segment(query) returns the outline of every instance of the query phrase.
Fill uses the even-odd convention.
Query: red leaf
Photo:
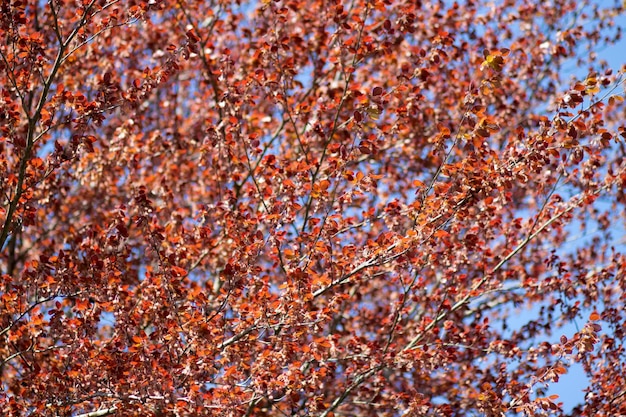
[[[181,277],[186,275],[187,273],[188,272],[184,269],[177,266],[172,266],[171,268],[172,274],[176,277]]]

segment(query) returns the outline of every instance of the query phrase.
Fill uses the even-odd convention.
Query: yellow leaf
[[[381,113],[380,109],[376,106],[374,105],[369,107],[368,106],[367,112],[371,119],[377,120],[379,117]]]
[[[494,70],[498,72],[502,71],[502,70],[504,63],[504,59],[503,57],[499,55],[489,54],[486,59],[485,61],[487,65],[488,66]]]

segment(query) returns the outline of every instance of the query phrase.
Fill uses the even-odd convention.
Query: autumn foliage
[[[0,9],[0,416],[555,416],[626,416],[625,195],[626,172],[624,70],[599,59],[622,37],[615,19],[625,12],[621,1],[263,0],[250,2],[213,0],[3,0]],[[574,367],[581,367],[589,383],[574,409],[550,391]]]

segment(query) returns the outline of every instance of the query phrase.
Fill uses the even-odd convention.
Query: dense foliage
[[[0,412],[4,416],[401,416],[626,416],[624,184],[626,180],[624,71],[597,58],[622,37],[614,19],[625,11],[621,2],[604,1],[268,0],[246,3],[217,0],[8,0],[0,2]],[[589,384],[573,411],[545,391],[574,366],[582,366]]]

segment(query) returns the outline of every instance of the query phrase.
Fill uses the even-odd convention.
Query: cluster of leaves
[[[590,383],[571,415],[610,416],[626,414],[626,314],[622,303],[626,286],[623,229],[626,174],[624,68],[611,68],[595,54],[619,41],[622,32],[612,20],[625,10],[620,2],[556,1],[274,0],[247,3],[218,0],[6,0],[0,3],[0,414],[7,416],[149,415],[484,416],[566,414],[557,397],[544,392],[575,364],[581,364]],[[572,334],[562,335],[572,322],[579,327]]]

